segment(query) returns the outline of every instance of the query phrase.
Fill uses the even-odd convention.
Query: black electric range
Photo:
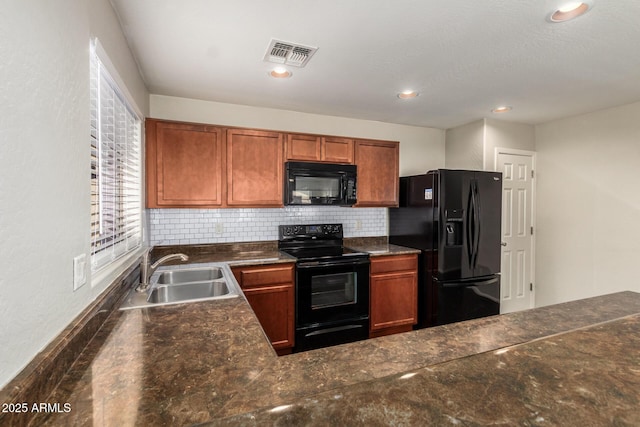
[[[297,259],[296,272],[296,334],[294,351],[300,351],[340,344],[368,338],[369,328],[369,255],[343,246],[343,224],[314,224],[312,225],[279,225],[279,249]]]

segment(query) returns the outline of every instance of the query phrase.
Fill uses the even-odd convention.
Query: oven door
[[[355,319],[368,319],[369,303],[369,258],[351,259],[347,257],[343,260],[322,262],[301,262],[297,263],[296,282],[296,327],[298,328],[321,324],[326,324]]]

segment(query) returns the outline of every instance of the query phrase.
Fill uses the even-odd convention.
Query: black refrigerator
[[[438,169],[425,174],[400,178],[400,208],[389,208],[389,243],[420,249],[418,303],[418,327],[428,327],[498,314],[500,310],[500,290],[502,174],[498,172]]]

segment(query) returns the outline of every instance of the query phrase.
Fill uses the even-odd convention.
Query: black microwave
[[[357,167],[353,165],[301,162],[286,162],[286,168],[284,188],[285,205],[326,205],[351,206],[356,203],[356,191]]]

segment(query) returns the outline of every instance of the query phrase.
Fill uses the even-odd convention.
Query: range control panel
[[[284,240],[294,238],[306,238],[313,239],[322,238],[341,239],[343,236],[343,228],[342,224],[316,224],[312,225],[279,225],[279,239]]]

